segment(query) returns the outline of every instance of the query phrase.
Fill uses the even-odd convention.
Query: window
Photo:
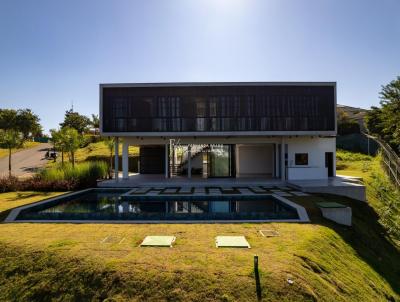
[[[308,153],[296,153],[295,156],[295,165],[308,165]]]

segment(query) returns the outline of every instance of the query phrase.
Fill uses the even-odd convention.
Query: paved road
[[[50,144],[43,143],[35,147],[17,152],[12,154],[12,171],[13,175],[20,177],[25,177],[33,174],[37,168],[45,165],[47,161],[44,157],[48,147],[49,148],[53,146]],[[8,175],[8,156],[0,158],[0,176]]]

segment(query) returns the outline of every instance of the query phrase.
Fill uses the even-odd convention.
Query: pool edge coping
[[[257,194],[257,196],[263,195],[272,196],[282,202],[296,209],[299,219],[276,219],[254,220],[45,220],[47,219],[39,220],[15,220],[21,211],[35,206],[51,202],[61,197],[69,197],[87,192],[94,189],[100,189],[95,187],[96,188],[90,188],[74,192],[63,194],[12,209],[6,218],[2,223],[81,223],[91,223],[116,224],[120,223],[131,224],[190,224],[198,223],[199,224],[214,223],[212,224],[221,223],[252,223],[275,222],[297,222],[306,223],[310,222],[308,214],[304,207],[284,197],[277,194]],[[123,189],[121,188],[106,188],[109,189]]]

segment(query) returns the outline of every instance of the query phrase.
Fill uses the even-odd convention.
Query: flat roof
[[[156,82],[154,83],[99,83],[100,87],[175,87],[198,86],[336,86],[336,82]]]

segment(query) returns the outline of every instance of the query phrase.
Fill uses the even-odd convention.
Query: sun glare
[[[226,11],[228,12],[237,11],[241,9],[245,6],[246,0],[209,0],[205,1],[207,2],[209,6],[218,10]]]

